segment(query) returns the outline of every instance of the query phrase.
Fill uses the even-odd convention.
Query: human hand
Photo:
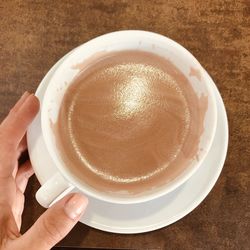
[[[23,151],[25,151],[27,147],[25,134],[28,126],[39,111],[39,101],[34,95],[26,92],[15,105],[0,126],[0,250],[14,250],[31,249],[42,250],[49,249],[66,236],[76,223],[84,212],[88,202],[87,198],[79,194],[72,194],[68,195],[49,208],[24,235],[20,235],[21,219],[24,206],[24,192],[29,178],[33,173],[31,165],[29,161],[18,167],[18,160]]]

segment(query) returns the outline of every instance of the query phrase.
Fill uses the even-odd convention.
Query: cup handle
[[[56,174],[49,179],[49,180],[44,183],[36,193],[36,199],[40,205],[41,205],[46,208],[47,208],[60,199],[70,192],[74,187],[74,186],[64,179],[64,178],[60,173],[56,173]]]

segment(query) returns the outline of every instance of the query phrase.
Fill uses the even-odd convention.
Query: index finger
[[[38,98],[33,95],[35,94],[30,94],[26,99],[16,110],[12,110],[2,123],[0,127],[0,131],[6,142],[17,147],[25,134],[29,124],[30,124],[38,112],[39,110],[39,102]]]

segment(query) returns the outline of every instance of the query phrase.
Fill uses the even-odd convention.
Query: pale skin
[[[87,198],[80,194],[72,194],[68,195],[53,205],[42,215],[38,219],[30,229],[22,235],[20,233],[22,214],[24,207],[24,193],[29,177],[33,175],[33,169],[29,161],[18,167],[18,159],[22,153],[27,148],[26,135],[27,128],[35,117],[39,110],[39,100],[32,94],[25,92],[9,113],[0,126],[0,250],[26,249],[33,250],[45,250],[51,248],[63,238],[67,235],[83,214],[88,203]]]

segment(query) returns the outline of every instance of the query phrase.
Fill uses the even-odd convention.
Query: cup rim
[[[58,170],[64,177],[67,181],[76,187],[81,191],[86,194],[94,198],[107,202],[121,204],[133,204],[137,203],[146,202],[160,197],[166,194],[171,192],[180,186],[188,180],[197,170],[200,166],[206,156],[208,152],[211,147],[214,137],[216,129],[217,123],[217,110],[215,97],[212,88],[211,84],[211,80],[205,73],[205,71],[198,61],[188,50],[178,43],[171,39],[167,37],[160,34],[148,31],[138,30],[122,30],[108,33],[102,35],[92,39],[80,45],[74,49],[72,51],[65,59],[72,57],[76,53],[83,47],[92,42],[106,38],[107,36],[111,36],[118,35],[122,33],[128,35],[139,34],[143,36],[153,36],[157,38],[162,39],[171,43],[176,47],[181,50],[186,54],[202,69],[201,73],[204,79],[208,93],[212,100],[211,105],[213,111],[214,117],[212,129],[211,133],[211,137],[206,145],[206,152],[202,155],[197,163],[191,168],[184,171],[185,172],[177,181],[175,180],[169,185],[166,187],[149,194],[144,194],[140,196],[131,197],[127,198],[122,198],[108,194],[109,195],[99,192],[93,192],[82,185],[74,176],[69,170],[64,168],[60,163],[57,157],[53,152],[51,145],[52,142],[46,134],[46,124],[48,121],[47,113],[44,107],[46,102],[46,97],[42,103],[41,114],[41,122],[42,132],[47,149],[55,164]],[[54,74],[60,69],[65,61],[64,59],[57,69]],[[45,97],[50,88],[50,83],[45,93]],[[53,75],[50,81],[51,83],[53,80]],[[144,37],[141,39],[145,39]]]

